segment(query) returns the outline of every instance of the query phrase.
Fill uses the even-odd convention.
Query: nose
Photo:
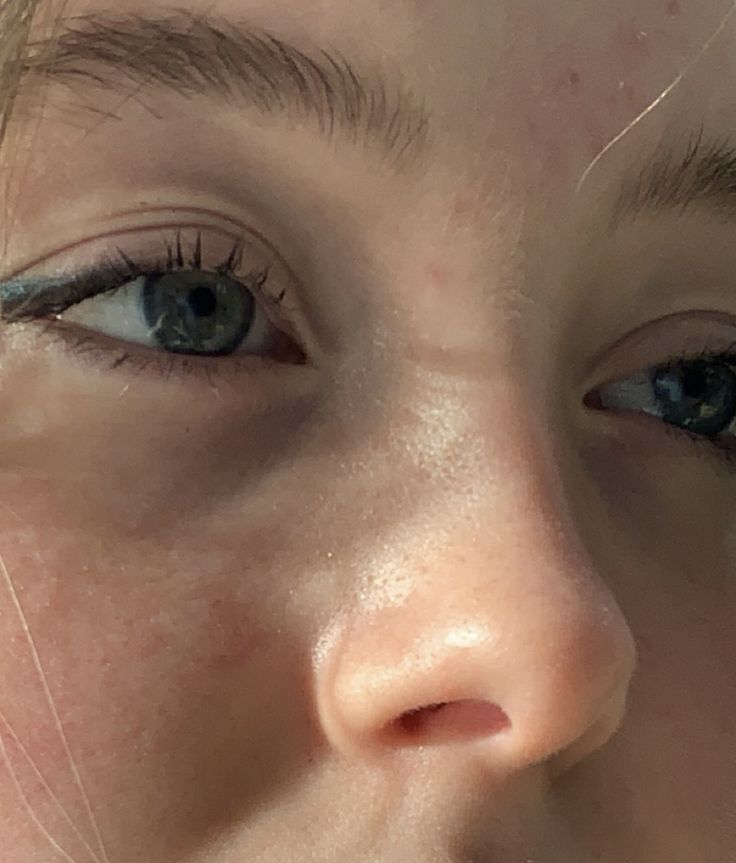
[[[324,735],[344,756],[357,758],[416,747],[442,747],[449,761],[457,762],[458,748],[470,746],[490,770],[507,773],[543,764],[555,777],[604,744],[620,726],[636,661],[635,640],[623,614],[581,539],[580,529],[560,482],[559,469],[547,449],[530,440],[526,446],[516,444],[485,494],[474,495],[473,509],[453,519],[450,503],[401,532],[400,540],[376,542],[376,553],[367,557],[366,574],[354,604],[342,609],[325,631],[315,655],[317,707]]]

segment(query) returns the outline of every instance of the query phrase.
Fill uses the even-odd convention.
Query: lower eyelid
[[[172,353],[134,343],[121,343],[118,339],[73,325],[68,325],[63,321],[51,320],[31,325],[46,343],[83,367],[91,367],[93,371],[119,374],[125,380],[145,378],[154,383],[178,384],[189,390],[201,387],[214,392],[219,382],[231,383],[247,395],[249,390],[268,395],[272,392],[289,388],[289,380],[296,382],[298,377],[304,385],[314,369],[306,363],[242,353],[225,356],[201,356]]]
[[[683,440],[695,449],[696,455],[709,459],[715,458],[720,463],[725,462],[736,469],[736,435],[732,430],[715,437],[700,436],[667,423],[663,423],[667,435],[675,439]]]
[[[612,436],[610,440],[626,459],[639,461],[643,466],[661,458],[674,459],[681,458],[684,453],[692,458],[682,464],[688,464],[694,457],[722,466],[728,465],[730,478],[732,464],[736,469],[736,419],[729,428],[733,431],[723,432],[721,436],[714,438],[695,434],[687,430],[663,421],[661,418],[637,408],[622,408],[596,409],[591,405],[589,411],[609,420],[607,427]]]
[[[159,342],[156,336],[157,327],[146,320],[142,299],[147,277],[142,275],[111,290],[103,290],[75,303],[61,313],[54,315],[55,319],[67,325],[74,325],[90,333],[96,333],[119,341],[121,345],[141,346],[166,354],[166,349]],[[273,321],[259,286],[240,285],[253,299],[253,316],[250,327],[241,345],[220,359],[245,354],[260,354],[280,362],[302,364],[306,363],[306,355],[298,345],[299,340],[291,335],[292,328],[285,325],[281,320]]]

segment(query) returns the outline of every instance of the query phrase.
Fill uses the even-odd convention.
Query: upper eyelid
[[[136,248],[133,237],[141,236],[149,247],[158,244],[146,257],[152,263],[164,250],[164,237],[180,230],[186,236],[201,230],[204,237],[213,236],[218,242],[204,241],[207,265],[219,263],[219,247],[230,249],[235,241],[243,239],[246,247],[254,250],[259,272],[268,269],[269,278],[258,298],[273,323],[303,349],[313,367],[320,367],[326,360],[323,321],[316,306],[309,302],[310,287],[266,233],[244,220],[206,207],[176,204],[120,210],[113,219],[123,221],[118,227],[110,227],[100,233],[60,245],[15,268],[0,284],[0,325],[24,321],[18,305],[33,291],[67,291],[70,279],[84,267],[72,263],[76,259],[99,260],[121,243],[132,254]],[[19,309],[16,321],[3,320],[3,314],[9,307]],[[243,276],[254,272],[255,266],[244,267],[245,273],[235,273],[236,280],[243,282]],[[53,277],[39,275],[44,269],[53,271]],[[33,315],[28,315],[25,320],[33,320]],[[82,252],[90,246],[89,254]],[[250,263],[247,254],[243,261]]]
[[[32,270],[47,260],[70,253],[75,249],[92,243],[101,242],[114,237],[123,237],[157,231],[161,232],[170,231],[205,231],[217,234],[229,241],[244,238],[252,239],[254,245],[261,244],[278,260],[281,265],[288,269],[288,265],[263,233],[252,227],[207,208],[166,206],[150,207],[146,206],[143,212],[147,215],[160,213],[173,214],[181,211],[182,216],[180,220],[146,224],[137,224],[124,228],[113,228],[89,238],[67,242],[28,261],[10,270],[1,277],[3,281],[19,281],[19,276]],[[200,221],[190,221],[192,216],[200,216],[230,223],[230,230],[224,230],[221,226]],[[141,215],[141,209],[121,210],[116,216],[120,218],[136,217]]]
[[[149,257],[137,262],[120,248],[115,248],[120,262],[108,250],[99,256],[97,264],[56,277],[18,277],[0,283],[0,318],[8,324],[59,313],[91,297],[114,291],[124,283],[154,271],[165,271],[170,267],[183,270],[196,268],[197,263],[202,264],[202,248],[201,231],[197,228],[197,240],[186,253],[179,228],[173,241],[162,235],[162,242],[167,259]],[[231,249],[226,259],[214,264],[212,269],[206,268],[205,272],[215,272],[233,277],[269,305],[280,306],[287,288],[282,289],[276,297],[270,297],[263,287],[268,281],[271,268],[267,265],[239,275],[235,273],[242,261],[245,244],[242,238],[231,239]],[[99,289],[100,281],[110,281],[109,291]]]

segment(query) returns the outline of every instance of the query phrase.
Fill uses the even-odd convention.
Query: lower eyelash
[[[688,430],[672,424],[662,422],[665,432],[675,438],[688,440],[696,450],[697,455],[709,458],[715,457],[720,461],[736,467],[736,435],[727,435],[721,434],[712,436],[693,433]],[[674,356],[660,364],[660,368],[669,368],[676,367],[678,363],[691,363],[699,360],[708,363],[724,365],[736,375],[736,343],[731,343],[722,350],[717,351],[706,345],[703,350],[685,355]]]
[[[90,364],[96,368],[111,371],[123,369],[139,375],[168,379],[185,378],[188,385],[193,380],[213,386],[215,379],[250,373],[261,376],[268,372],[281,374],[290,366],[256,354],[229,355],[227,363],[223,363],[221,357],[199,356],[153,351],[143,346],[139,349],[131,344],[123,348],[118,341],[103,334],[83,332],[77,327],[64,325],[63,321],[40,321],[35,324],[43,337],[57,344],[77,358],[88,358]]]
[[[693,445],[698,455],[709,458],[714,456],[720,460],[724,460],[736,468],[736,437],[717,437],[702,435],[697,435],[689,431],[662,421],[664,432],[679,440],[685,439]]]

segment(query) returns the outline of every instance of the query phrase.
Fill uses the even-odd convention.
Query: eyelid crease
[[[272,246],[267,237],[256,229],[238,220],[207,208],[191,206],[146,206],[143,215],[162,213],[173,214],[179,212],[187,216],[196,215],[215,218],[218,222],[228,222],[231,230],[224,230],[219,224],[205,224],[199,219],[195,222],[187,222],[184,216],[176,221],[154,222],[150,224],[140,223],[124,228],[111,228],[84,241],[74,240],[24,263],[22,267],[10,270],[3,276],[6,281],[18,280],[21,274],[33,269],[48,259],[66,254],[79,247],[95,242],[100,242],[111,237],[121,237],[153,231],[205,231],[218,234],[229,242],[239,239],[245,243],[252,240],[254,245],[260,243],[285,269],[289,269],[288,265],[277,250]],[[129,217],[141,217],[142,213],[138,208],[121,210],[115,214],[116,218]]]

